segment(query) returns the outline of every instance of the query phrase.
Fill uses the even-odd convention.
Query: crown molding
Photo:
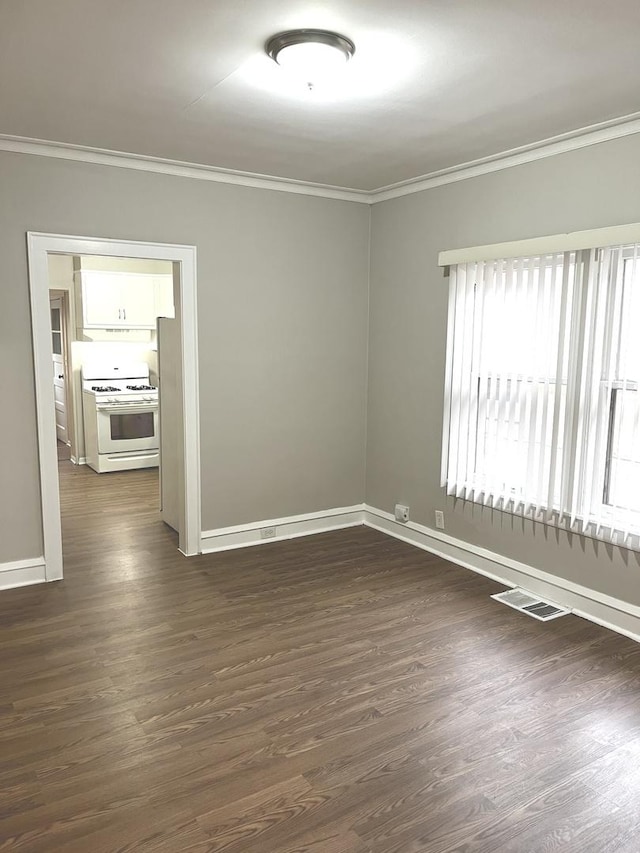
[[[370,193],[370,203],[376,203],[498,171],[630,135],[640,133],[640,111],[636,113],[593,125],[479,159],[379,188]]]
[[[632,114],[596,124],[486,157],[371,190],[363,190],[265,175],[150,156],[30,138],[0,134],[0,151],[34,155],[228,184],[347,201],[372,205],[377,203],[510,168],[634,134],[640,133],[640,111]]]
[[[262,189],[370,204],[369,191],[355,189],[259,174],[150,156],[30,138],[0,134],[0,151],[34,155],[128,169]]]

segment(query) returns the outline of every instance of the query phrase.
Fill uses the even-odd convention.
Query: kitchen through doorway
[[[46,580],[61,579],[63,570],[62,528],[65,532],[65,548],[88,548],[91,529],[98,533],[96,549],[124,546],[148,550],[148,537],[169,536],[184,554],[199,552],[199,484],[197,404],[197,357],[195,326],[195,248],[31,234],[29,249],[45,554]],[[135,531],[144,531],[143,541],[136,543]]]
[[[65,535],[76,541],[78,518],[81,530],[89,531],[92,515],[99,512],[102,526],[109,516],[108,526],[115,532],[124,495],[135,487],[142,499],[126,505],[128,523],[139,513],[159,512],[159,518],[177,533],[179,528],[176,495],[178,489],[177,438],[175,427],[179,407],[178,364],[180,356],[175,316],[173,264],[169,261],[60,254],[48,255],[49,270],[53,376],[64,554],[69,550]],[[86,496],[89,489],[93,514],[86,519],[74,494],[74,487]],[[110,475],[123,472],[115,489]],[[166,382],[161,381],[161,362],[166,370]],[[159,402],[159,385],[163,384],[162,407]]]

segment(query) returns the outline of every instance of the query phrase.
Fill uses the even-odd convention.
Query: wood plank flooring
[[[178,553],[175,534],[158,522],[156,471],[101,475],[62,461],[61,470],[66,581],[0,594],[0,850],[36,853],[183,853],[415,853],[637,852],[640,848],[640,645],[572,616],[543,625],[488,599],[499,585],[368,529],[358,528],[187,560]]]

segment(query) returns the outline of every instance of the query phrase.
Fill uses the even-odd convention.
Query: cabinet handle
[[[63,379],[64,378],[64,374],[58,374],[57,378],[59,379]]]
[[[126,320],[126,309],[127,308],[123,309],[123,319]]]

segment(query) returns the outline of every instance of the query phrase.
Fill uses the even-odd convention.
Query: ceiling
[[[281,0],[0,0],[0,133],[158,157],[363,190],[375,189],[640,111],[640,2],[619,0],[613,6],[597,0],[349,0],[309,3]],[[319,27],[341,31],[357,44],[340,91],[313,95],[284,86],[280,69],[263,54],[264,41],[273,33],[295,27]]]

